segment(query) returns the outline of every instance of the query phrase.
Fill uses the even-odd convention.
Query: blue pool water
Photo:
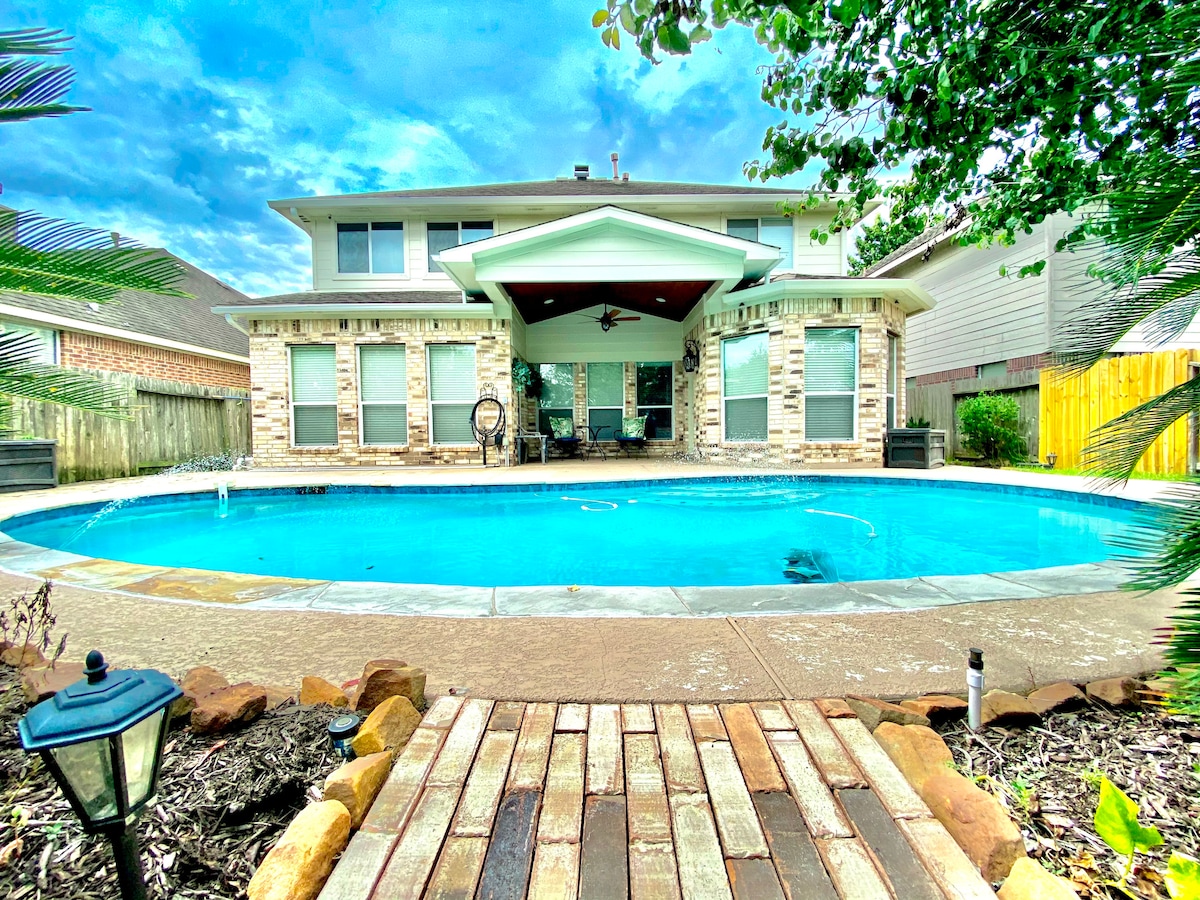
[[[84,555],[152,565],[178,566],[300,578],[484,586],[584,584],[674,586],[777,584],[807,578],[849,581],[1010,571],[1100,561],[1110,556],[1107,541],[1129,527],[1136,504],[1059,492],[902,480],[788,477],[454,489],[390,489],[346,487],[233,491],[223,512],[214,493],[179,495],[50,510],[7,519],[0,528],[18,540]],[[789,556],[796,574],[785,575]]]

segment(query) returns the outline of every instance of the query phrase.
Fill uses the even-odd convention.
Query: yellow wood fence
[[[1193,373],[1191,366],[1200,362],[1200,350],[1177,350],[1124,356],[1103,360],[1082,376],[1064,380],[1052,369],[1041,371],[1040,386],[1039,448],[1043,461],[1051,453],[1057,453],[1056,468],[1067,469],[1079,467],[1082,450],[1092,442],[1092,432],[1112,419],[1190,378]],[[1172,425],[1149,449],[1137,467],[1137,471],[1149,474],[1187,474],[1189,461],[1189,422],[1185,417]]]

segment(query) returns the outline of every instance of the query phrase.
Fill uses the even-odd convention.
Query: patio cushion
[[[573,419],[569,417],[553,417],[549,417],[549,422],[554,439],[562,439],[574,437],[574,432]]]
[[[622,420],[622,437],[629,439],[644,439],[647,416],[637,416],[635,417],[624,417]]]

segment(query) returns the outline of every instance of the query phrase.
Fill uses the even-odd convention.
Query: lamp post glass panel
[[[122,895],[127,900],[141,900],[145,894],[135,828],[135,817],[155,793],[168,723],[167,707],[183,693],[167,675],[153,670],[123,670],[111,674],[99,651],[89,652],[84,673],[87,677],[34,707],[18,724],[21,743],[26,752],[39,752],[88,833],[106,832],[113,844]]]

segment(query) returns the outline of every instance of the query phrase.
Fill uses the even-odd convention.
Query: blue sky
[[[76,36],[69,59],[79,74],[69,100],[93,112],[0,127],[0,203],[86,223],[169,249],[251,295],[311,288],[308,245],[302,233],[266,207],[266,200],[293,196],[550,178],[568,174],[577,161],[607,173],[611,150],[621,153],[621,167],[637,179],[745,183],[741,163],[759,155],[764,129],[783,116],[761,102],[756,67],[772,59],[745,28],[727,28],[691,57],[650,66],[630,46],[617,53],[604,47],[589,24],[596,0],[408,2],[248,2],[17,0],[0,14],[0,28],[49,25]]]

